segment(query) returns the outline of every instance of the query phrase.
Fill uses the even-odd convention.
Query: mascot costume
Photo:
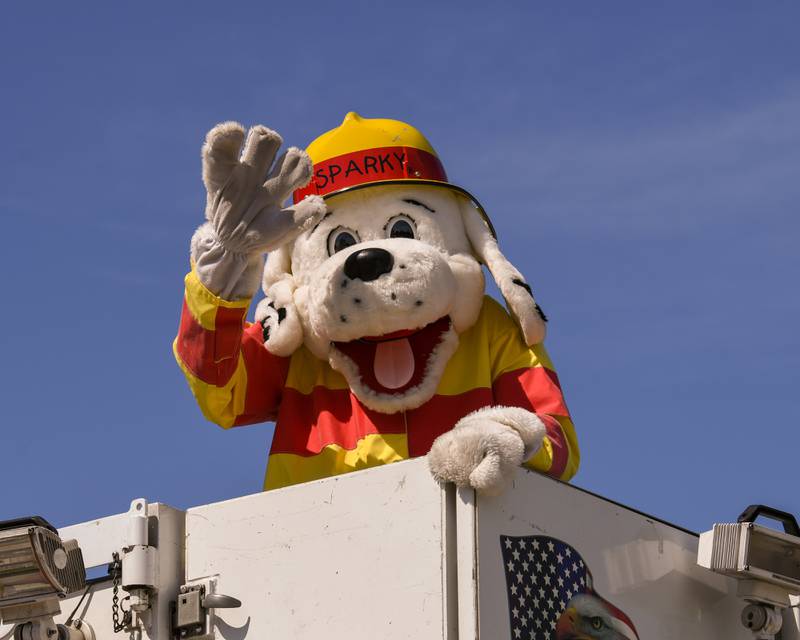
[[[305,152],[292,147],[275,161],[282,140],[277,133],[259,125],[246,132],[239,123],[222,123],[210,131],[202,151],[203,178],[207,191],[206,221],[191,238],[191,261],[175,355],[206,418],[225,428],[273,420],[276,424],[263,488],[270,489],[425,455],[434,478],[492,494],[500,492],[521,464],[565,481],[573,476],[580,461],[575,433],[552,365],[542,345],[546,320],[524,278],[500,252],[490,220],[475,198],[450,182],[429,140],[408,124],[390,119],[367,119],[350,112],[340,126],[318,137]],[[504,297],[508,311],[484,293],[484,264]],[[266,296],[258,305],[252,325],[244,317],[260,283]],[[291,194],[294,206],[283,206]]]

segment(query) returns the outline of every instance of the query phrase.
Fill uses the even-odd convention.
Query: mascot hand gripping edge
[[[207,190],[206,222],[194,233],[180,326],[174,353],[206,418],[226,428],[270,420],[277,422],[264,484],[266,490],[427,454],[432,476],[493,495],[503,490],[519,464],[567,481],[576,472],[579,460],[577,440],[552,364],[542,344],[546,321],[524,278],[500,252],[490,220],[476,199],[464,189],[449,183],[441,162],[426,138],[411,126],[393,119],[366,119],[349,112],[341,125],[317,138],[305,152],[292,147],[277,159],[281,136],[261,125],[246,130],[232,121],[211,129],[202,150],[204,184]],[[508,311],[485,294],[482,264],[488,268],[504,297]],[[245,322],[245,314],[260,283],[266,296],[257,306],[254,323]],[[291,194],[295,205],[282,207]]]

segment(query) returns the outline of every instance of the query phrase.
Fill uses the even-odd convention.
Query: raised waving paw
[[[261,125],[253,126],[246,135],[243,126],[234,122],[225,122],[213,128],[208,134],[202,151],[203,179],[207,191],[206,216],[207,222],[197,230],[192,240],[192,256],[200,279],[214,293],[228,299],[250,297],[257,289],[262,254],[289,242],[323,216],[326,210],[323,200],[317,196],[311,196],[293,206],[283,207],[283,203],[293,191],[307,184],[311,178],[312,164],[306,153],[292,146],[275,161],[282,139],[277,133]]]
[[[461,487],[471,487],[487,495],[498,495],[509,484],[517,467],[532,456],[541,447],[546,431],[544,423],[533,413],[522,408],[496,406],[483,408],[464,417],[450,430],[437,438],[427,456],[429,467],[434,478],[441,482],[452,482]]]

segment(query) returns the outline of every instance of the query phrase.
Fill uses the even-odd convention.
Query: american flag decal
[[[639,640],[634,626],[626,614],[594,592],[591,573],[580,554],[567,543],[548,536],[527,536],[521,537],[499,536],[506,578],[511,640],[567,640],[571,638],[610,638],[630,640]]]

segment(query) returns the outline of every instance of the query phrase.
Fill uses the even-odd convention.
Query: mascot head
[[[458,336],[476,323],[484,294],[483,264],[487,266],[529,346],[544,339],[545,320],[524,278],[499,251],[492,225],[480,204],[465,190],[449,183],[441,162],[426,138],[416,129],[398,120],[366,119],[349,112],[341,125],[318,138],[306,149],[313,162],[313,177],[308,186],[294,193],[295,203],[312,194],[324,196],[328,208],[325,217],[290,243],[269,254],[262,281],[266,298],[257,307],[256,320],[264,326],[265,347],[277,355],[287,356],[302,345],[344,375],[353,393],[369,408],[388,413],[419,407],[434,394],[446,365],[458,346]]]

